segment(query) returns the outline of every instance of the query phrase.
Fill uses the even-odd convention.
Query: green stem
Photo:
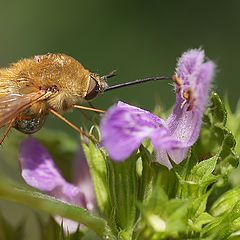
[[[137,208],[136,203],[137,205],[138,189],[138,184],[136,172],[136,156],[131,156],[130,158],[121,163],[117,163],[112,161],[108,161],[108,176],[110,196],[110,201],[112,209],[114,209],[112,218],[116,224],[115,228],[120,229],[119,234],[119,239],[131,239],[131,237],[137,214]]]
[[[59,215],[66,218],[76,221],[86,226],[94,231],[103,239],[110,239],[115,240],[116,238],[112,233],[110,228],[107,224],[106,220],[102,218],[95,216],[90,213],[85,209],[77,206],[67,204],[57,200],[56,199],[37,192],[30,191],[16,186],[5,179],[0,179],[0,198],[18,203],[32,208],[37,210],[41,210],[47,212],[52,215]]]

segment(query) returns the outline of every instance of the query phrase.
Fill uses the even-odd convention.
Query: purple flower
[[[90,174],[87,165],[86,159],[82,156],[81,158],[77,158],[77,162],[80,162],[81,166],[79,169],[78,173],[84,175],[79,178],[81,180],[78,186],[72,184],[68,182],[63,178],[47,150],[34,139],[30,136],[27,140],[23,141],[20,150],[20,163],[22,170],[22,176],[27,184],[41,191],[66,203],[77,205],[91,210],[95,204],[95,198]],[[66,219],[56,216],[55,219],[60,224],[63,222],[64,231],[72,233],[78,228],[78,223],[71,220]]]
[[[177,164],[184,160],[188,150],[196,141],[199,135],[203,113],[208,102],[210,84],[213,78],[215,66],[213,62],[209,61],[204,62],[204,51],[196,49],[192,49],[184,53],[178,62],[175,77],[176,103],[172,113],[166,122],[147,111],[141,109],[121,102],[109,109],[102,120],[100,128],[102,136],[102,143],[106,148],[112,160],[121,161],[125,159],[140,146],[144,139],[149,138],[152,143],[156,153],[156,160],[170,169],[172,165],[169,159],[173,160]]]

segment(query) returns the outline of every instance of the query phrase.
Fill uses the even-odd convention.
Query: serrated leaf
[[[226,192],[230,187],[228,178],[231,172],[238,166],[239,158],[235,151],[235,140],[233,135],[230,130],[226,127],[227,113],[224,105],[215,92],[211,99],[211,105],[207,110],[204,116],[200,136],[197,142],[194,147],[194,150],[199,160],[204,160],[215,155],[219,156],[216,167],[215,168],[214,173],[218,178],[215,188],[210,197],[209,207],[225,190]]]
[[[185,199],[189,201],[188,208],[188,220],[190,229],[192,229],[188,231],[190,232],[194,230],[196,235],[196,232],[200,232],[203,224],[199,222],[199,218],[202,214],[206,214],[206,208],[209,196],[213,189],[214,188],[209,188],[215,181],[216,183],[217,177],[213,173],[215,169],[218,158],[218,155],[215,156],[206,160],[204,160],[194,165],[190,164],[193,162],[196,162],[196,156],[193,150],[189,158],[179,166],[175,166],[174,169],[179,181],[177,195],[181,199]]]
[[[226,148],[229,149],[233,149],[235,145],[235,140],[230,130],[226,128],[227,114],[225,107],[218,95],[215,93],[213,93],[211,99],[211,104],[204,115],[201,132],[196,148],[198,155],[202,159],[207,156],[213,156],[222,149]]]
[[[240,147],[239,149],[240,143],[240,108],[240,101],[238,101],[237,105],[234,112],[232,111],[230,107],[227,99],[225,100],[225,104],[227,111],[228,115],[227,124],[226,124],[229,129],[231,129],[232,132],[236,140],[236,146],[237,144],[236,151],[239,155],[240,153]]]
[[[239,231],[240,227],[240,202],[238,202],[233,205],[231,209],[220,216],[215,218],[215,220],[206,225],[201,233],[202,237],[211,237],[211,239],[216,239],[221,240],[228,239],[228,237],[235,233]]]
[[[209,159],[203,161],[192,167],[192,169],[188,169],[188,172],[183,174],[182,168],[185,168],[184,165],[176,167],[175,170],[177,176],[179,180],[178,192],[178,196],[182,198],[190,198],[199,197],[203,196],[206,192],[209,185],[216,181],[216,177],[212,173],[214,170],[217,162],[218,156],[218,155],[215,156]],[[192,154],[189,158],[190,163],[192,158],[196,158],[194,154]]]
[[[213,216],[218,216],[222,214],[223,214],[231,209],[235,203],[240,201],[240,186],[239,186],[224,193],[220,198],[216,200],[212,206],[210,211]]]
[[[225,107],[218,94],[216,93],[212,93],[211,100],[212,104],[210,108],[211,114],[212,112],[213,121],[216,123],[220,123],[225,126],[227,119],[227,113]]]

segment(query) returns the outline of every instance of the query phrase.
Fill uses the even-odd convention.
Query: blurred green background
[[[0,0],[0,66],[5,66],[22,58],[40,54],[60,52],[65,53],[77,59],[87,68],[102,75],[107,73],[114,69],[118,69],[118,76],[109,80],[109,84],[113,84],[150,76],[169,75],[173,74],[177,58],[185,51],[190,48],[204,48],[207,56],[216,62],[218,69],[213,88],[223,96],[227,93],[232,107],[234,107],[239,97],[240,80],[238,80],[240,47],[240,1],[235,0],[223,1],[176,1],[170,1],[150,0],[146,1],[126,0],[117,1],[111,0],[91,0],[49,1],[45,0],[37,1],[32,0],[10,1]],[[136,104],[144,108],[151,110],[159,99],[166,108],[170,107],[174,102],[174,95],[171,85],[165,82],[155,82],[114,91],[106,93],[95,100],[94,105],[105,110],[118,100]],[[18,174],[17,161],[13,156],[10,162],[1,161],[0,166],[0,173],[11,176]],[[73,131],[59,121],[50,119],[45,126],[52,128],[61,128],[74,135]],[[15,212],[15,205],[10,204],[11,208],[6,208],[5,202],[1,210],[12,219]],[[82,122],[83,117],[80,113],[76,112],[66,115],[76,123]],[[4,149],[8,147],[8,139],[4,145]],[[0,155],[3,159],[4,150]],[[36,239],[30,235],[29,239]],[[14,138],[14,133],[9,138]],[[16,179],[21,179],[17,175]]]

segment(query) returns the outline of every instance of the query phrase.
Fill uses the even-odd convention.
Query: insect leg
[[[96,112],[101,113],[105,113],[105,111],[103,110],[97,109],[92,107],[88,107],[79,105],[74,105],[71,107],[83,110],[87,110]]]
[[[16,119],[12,119],[9,123],[7,128],[2,137],[0,141],[0,145],[1,145],[7,136],[12,127],[15,120]]]
[[[94,125],[96,125],[96,122],[92,119],[94,118],[92,118],[88,115],[89,111],[88,114],[86,111],[79,109],[82,115],[89,121]]]
[[[96,142],[98,141],[94,138],[95,137],[88,134],[79,128],[75,125],[60,114],[51,108],[50,107],[50,112],[55,116],[62,120],[63,121],[72,128],[79,133],[79,134],[88,138],[94,142]]]

